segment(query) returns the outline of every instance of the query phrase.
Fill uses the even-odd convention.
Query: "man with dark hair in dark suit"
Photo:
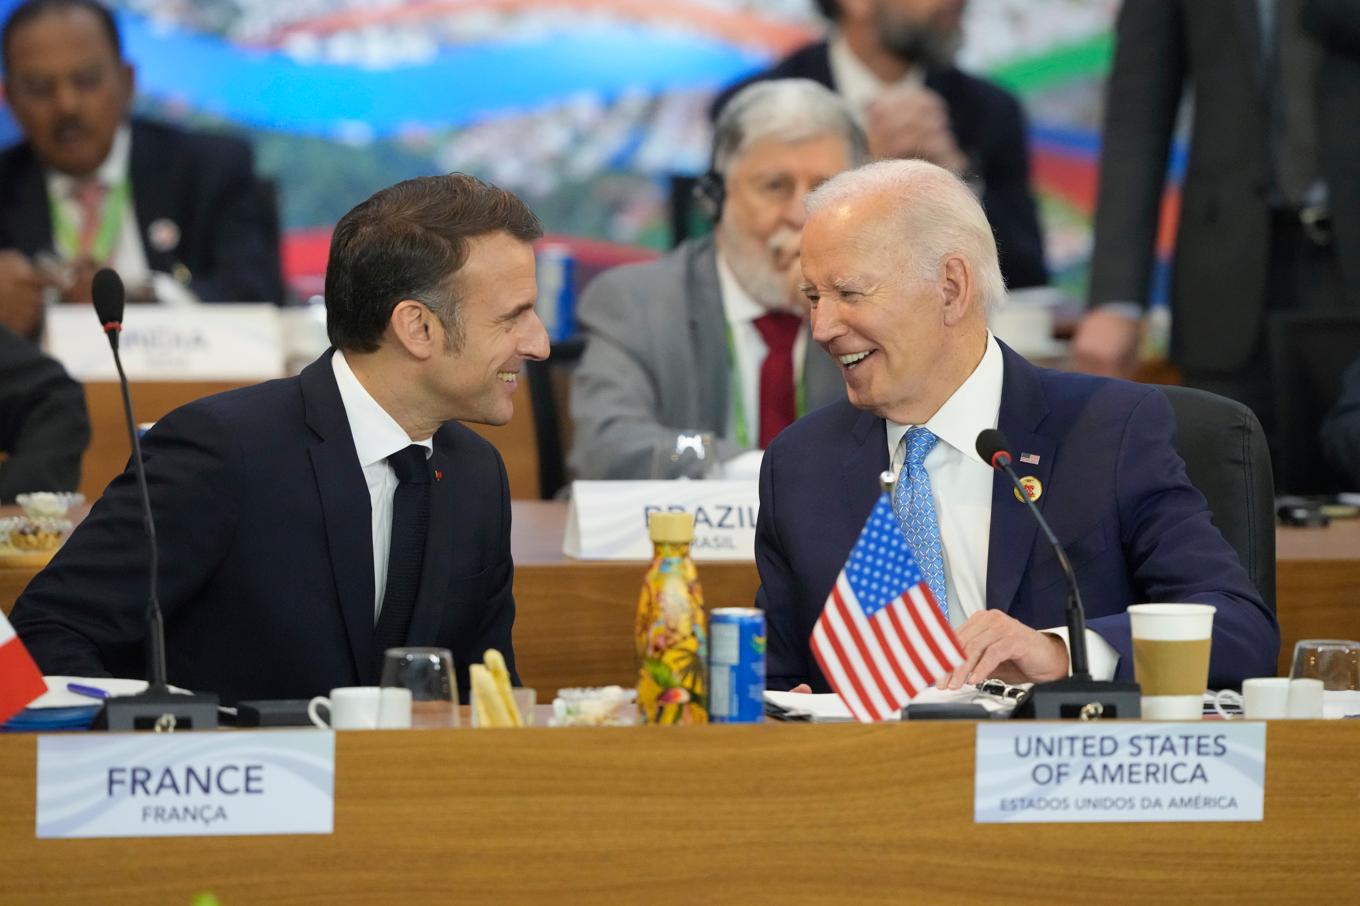
[[[533,309],[537,296],[532,241],[542,233],[538,220],[517,198],[468,176],[452,175],[409,180],[379,192],[344,216],[333,234],[325,296],[332,349],[296,376],[202,399],[164,416],[143,438],[146,471],[160,547],[160,595],[165,614],[169,681],[181,686],[218,693],[225,700],[310,697],[335,687],[377,683],[383,650],[400,644],[451,648],[464,694],[468,666],[496,647],[514,670],[509,488],[503,463],[493,446],[454,420],[506,424],[522,363],[547,357],[549,340]],[[142,673],[146,569],[138,485],[130,470],[114,480],[48,567],[34,579],[14,607],[12,623],[45,673],[137,676]]]
[[[818,0],[818,5],[835,26],[829,39],[798,50],[771,68],[728,88],[713,104],[716,113],[738,89],[755,80],[799,77],[813,79],[836,90],[862,118],[875,158],[920,158],[930,161],[965,179],[980,199],[996,237],[1003,276],[1009,289],[1046,285],[1048,279],[1040,227],[1031,188],[1025,116],[1017,99],[1000,87],[959,70],[953,61],[962,38],[961,21],[967,0]]]
[[[283,301],[275,216],[253,174],[250,147],[232,138],[193,133],[127,116],[134,91],[133,67],[123,59],[118,31],[110,12],[94,0],[27,0],[13,10],[0,35],[6,98],[26,138],[0,155],[0,323],[30,338],[41,332],[43,292],[50,287],[66,302],[88,302],[91,276],[101,265],[116,268],[136,301]]]
[[[13,503],[17,494],[33,491],[74,491],[79,483],[81,457],[91,436],[82,387],[69,377],[59,363],[42,354],[34,344],[0,326],[0,451],[6,455],[0,463],[0,503]]]

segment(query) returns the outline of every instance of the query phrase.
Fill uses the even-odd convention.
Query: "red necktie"
[[[767,353],[760,370],[759,406],[760,410],[759,447],[765,449],[776,435],[796,419],[793,349],[803,322],[799,316],[787,313],[770,312],[753,321],[767,347]]]

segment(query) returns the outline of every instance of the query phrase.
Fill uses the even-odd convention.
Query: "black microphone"
[[[211,728],[217,725],[217,697],[213,695],[183,695],[170,692],[166,676],[165,633],[158,593],[158,547],[143,459],[130,397],[129,386],[119,352],[119,341],[125,303],[124,285],[118,274],[108,267],[95,272],[92,282],[93,305],[110,343],[119,379],[127,428],[131,442],[132,458],[142,505],[144,529],[150,546],[148,592],[148,604],[145,618],[148,626],[148,688],[138,695],[109,697],[94,725],[114,730],[152,729],[158,731],[172,731],[178,728]]]
[[[123,282],[117,273],[109,268],[102,268],[93,275],[91,290],[93,305],[105,332],[115,352],[118,348],[118,336],[121,331],[125,302],[125,292]],[[121,375],[121,362],[119,367]]]
[[[1035,685],[1017,705],[1014,716],[1021,717],[1093,719],[1103,717],[1138,717],[1140,713],[1140,690],[1136,683],[1096,682],[1091,679],[1087,657],[1085,613],[1074,571],[1063,547],[1013,469],[1008,439],[998,429],[986,429],[979,433],[974,446],[980,457],[994,468],[1006,474],[1050,544],[1064,574],[1068,590],[1066,610],[1071,676],[1063,680]]]

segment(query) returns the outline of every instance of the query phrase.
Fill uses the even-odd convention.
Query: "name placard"
[[[988,724],[978,724],[975,778],[975,822],[982,823],[1141,822],[1261,821],[1263,815],[1266,724],[1262,723],[1140,723]]]
[[[757,481],[678,480],[672,481],[574,481],[563,550],[567,556],[582,559],[621,560],[649,560],[654,552],[647,531],[648,514],[655,511],[686,511],[695,514],[695,538],[690,550],[694,560],[751,560],[754,556],[754,537],[759,498]]]
[[[38,739],[36,830],[38,838],[202,836],[279,834],[330,834],[333,828],[334,732],[284,730],[263,732],[43,736]]]
[[[120,354],[129,380],[179,381],[184,380],[265,380],[285,375],[284,344],[278,309],[270,304],[211,304],[188,307],[172,307],[157,305],[127,305],[120,340]],[[91,307],[82,305],[61,305],[48,308],[46,334],[50,352],[74,378],[83,381],[117,381],[117,374],[107,340]]]

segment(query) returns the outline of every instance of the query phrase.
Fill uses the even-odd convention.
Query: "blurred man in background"
[[[195,301],[282,301],[276,219],[253,175],[250,148],[235,139],[192,133],[128,116],[134,89],[133,66],[123,59],[119,33],[110,12],[94,0],[28,0],[14,9],[2,30],[5,95],[25,140],[0,155],[0,323],[28,338],[40,333],[44,289],[51,288],[66,302],[89,302],[91,276],[106,265],[120,272],[133,300],[184,303]]]
[[[0,503],[13,503],[17,494],[35,491],[75,491],[79,482],[81,458],[91,435],[82,387],[68,376],[60,364],[41,354],[35,345],[0,326],[0,456]]]
[[[1094,373],[1129,374],[1135,363],[1141,314],[1149,295],[1160,206],[1174,128],[1182,99],[1193,87],[1194,107],[1171,279],[1171,357],[1188,383],[1250,405],[1276,444],[1268,334],[1270,312],[1360,310],[1360,69],[1360,3],[1355,0],[1287,0],[1222,4],[1175,0],[1127,0],[1116,23],[1116,51],[1107,91],[1088,313],[1080,325],[1072,347],[1078,366]]]
[[[921,158],[932,162],[965,179],[981,201],[997,239],[1003,277],[1011,290],[1047,284],[1042,236],[1031,190],[1026,120],[1018,99],[996,85],[960,71],[953,62],[962,40],[962,19],[967,0],[816,0],[833,27],[829,39],[801,49],[768,70],[742,82],[719,97],[713,108],[720,111],[737,89],[758,79],[807,77],[834,89],[846,100],[867,131],[871,153],[877,158]]]
[[[845,395],[835,366],[809,343],[802,302],[795,289],[805,195],[819,184],[866,157],[865,137],[843,102],[827,89],[810,80],[766,81],[743,90],[726,106],[716,125],[711,171],[700,180],[700,193],[717,222],[713,236],[688,240],[656,262],[617,268],[592,281],[576,312],[588,344],[573,379],[571,406],[575,427],[570,465],[579,479],[678,478],[680,466],[663,463],[656,451],[674,448],[678,432],[714,432],[718,457],[737,473],[754,475],[759,462],[733,462],[745,451],[758,451],[798,416]]]

